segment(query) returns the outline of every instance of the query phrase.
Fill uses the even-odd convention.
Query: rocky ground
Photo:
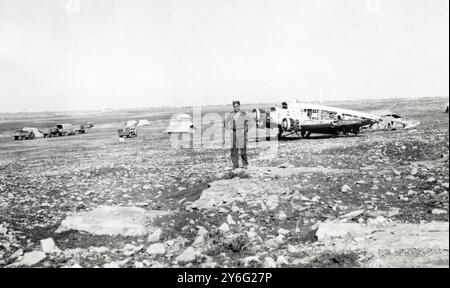
[[[448,199],[449,181],[448,158],[449,149],[448,116],[441,110],[447,100],[424,99],[403,101],[395,110],[405,117],[420,120],[423,124],[410,131],[388,131],[367,132],[355,137],[317,137],[276,142],[264,142],[249,150],[250,168],[235,175],[230,169],[229,150],[218,147],[205,149],[172,149],[169,137],[163,134],[168,120],[154,120],[151,127],[140,128],[138,138],[119,143],[115,126],[90,129],[86,135],[18,142],[3,140],[0,144],[0,267],[330,267],[391,266],[448,266]],[[378,242],[386,238],[382,231],[399,236],[388,242]],[[357,109],[381,108],[372,103],[362,103]]]

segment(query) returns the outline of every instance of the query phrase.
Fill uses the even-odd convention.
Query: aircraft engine
[[[252,110],[252,115],[258,128],[263,127],[269,125],[267,124],[270,120],[269,112],[268,114],[265,109],[257,108],[256,108]]]
[[[272,107],[269,114],[268,121],[269,119],[268,123],[272,123],[270,124],[274,127],[278,127],[276,126],[281,125],[281,119],[282,119],[280,111],[278,111],[276,107]]]
[[[283,120],[281,124],[282,129],[285,131],[289,131],[291,128],[291,119],[286,118],[284,119]]]
[[[256,119],[254,120],[258,122],[260,120],[261,116],[261,109],[257,108],[256,108],[252,110],[253,118]]]
[[[299,131],[300,129],[299,120],[298,120],[291,118],[284,118],[281,124],[281,128],[285,131]]]

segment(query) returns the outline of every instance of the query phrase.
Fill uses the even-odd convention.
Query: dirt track
[[[395,110],[404,117],[418,120],[423,123],[412,131],[400,131],[363,133],[357,137],[315,137],[305,140],[294,139],[278,142],[278,153],[275,158],[261,157],[268,143],[249,151],[250,165],[254,167],[283,167],[284,171],[300,166],[300,171],[283,176],[255,171],[249,178],[231,178],[226,169],[230,166],[228,149],[171,149],[169,139],[163,132],[168,120],[155,121],[155,125],[139,129],[139,138],[119,142],[115,126],[88,130],[86,135],[18,142],[3,139],[0,144],[0,228],[0,268],[16,261],[11,255],[21,248],[24,252],[40,249],[39,240],[52,237],[63,253],[48,256],[35,266],[52,267],[80,265],[84,267],[101,266],[112,263],[122,267],[148,267],[185,265],[204,266],[223,266],[262,265],[266,256],[275,259],[283,255],[277,266],[321,267],[326,266],[360,266],[358,255],[323,252],[302,257],[309,260],[305,262],[294,261],[301,256],[291,250],[312,242],[311,227],[319,221],[335,221],[347,213],[357,210],[365,211],[350,221],[365,223],[381,215],[391,222],[420,223],[434,221],[448,221],[448,185],[449,181],[448,158],[449,149],[448,114],[442,113],[446,100],[422,99],[401,102]],[[159,241],[165,243],[172,239],[178,248],[163,255],[151,256],[144,250],[152,243],[146,237],[98,236],[76,231],[54,234],[60,223],[70,213],[92,210],[100,205],[138,206],[150,210],[171,211],[170,215],[156,221],[163,231]],[[211,182],[220,180],[225,181],[220,191],[238,189],[241,194],[231,205],[224,205],[216,209],[194,209],[190,207]],[[207,230],[201,256],[187,263],[175,262],[176,257],[198,237],[199,225]],[[127,243],[142,248],[130,255],[123,250]],[[354,109],[371,109],[380,104],[364,103]],[[273,243],[281,228],[287,230],[279,243]],[[96,253],[94,247],[106,246],[105,253]],[[218,229],[228,220],[229,232]],[[351,189],[342,189],[345,184]]]

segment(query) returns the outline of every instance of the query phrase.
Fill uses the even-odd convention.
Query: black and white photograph
[[[449,268],[449,0],[19,0],[0,0],[0,269],[11,271],[21,268],[162,268],[179,273],[167,280],[178,287],[254,283],[267,287],[280,279],[276,271],[313,268]]]

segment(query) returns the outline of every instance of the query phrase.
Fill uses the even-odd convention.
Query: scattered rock
[[[240,210],[240,208],[238,206],[234,205],[231,207],[231,211],[234,213],[241,211]]]
[[[284,243],[283,235],[277,235],[279,236],[266,240],[264,243],[265,247],[266,247],[273,250],[279,248],[279,246],[283,243]]]
[[[131,236],[141,236],[146,235],[155,231],[158,228],[151,226],[149,222],[157,217],[168,214],[166,212],[160,211],[148,211],[142,208],[136,207],[106,206],[100,206],[92,211],[79,213],[68,217],[62,221],[61,226],[57,229],[56,233],[72,230],[84,231],[96,235],[108,235],[112,236],[116,235]]]
[[[433,214],[439,215],[442,214],[447,214],[447,211],[442,209],[434,209],[430,212]]]
[[[373,219],[373,218],[367,220],[367,223],[373,225],[379,225],[387,222],[387,219],[386,218],[382,216],[379,216]]]
[[[275,210],[278,206],[279,200],[277,196],[275,195],[270,195],[268,198],[267,196],[266,205],[269,210]]]
[[[134,268],[145,268],[145,266],[143,262],[135,262],[133,265]]]
[[[249,257],[245,257],[242,261],[244,263],[244,267],[247,268],[253,268],[258,267],[261,263],[258,256],[247,256]]]
[[[351,187],[347,185],[343,185],[341,189],[341,192],[345,193],[350,191],[353,189]]]
[[[371,259],[366,263],[360,263],[364,267],[438,267],[448,266],[448,248],[449,242],[448,233],[449,229],[448,222],[434,222],[417,224],[407,223],[387,223],[381,228],[376,225],[371,225],[352,223],[320,223],[316,232],[316,236],[328,253],[348,253],[352,251],[357,253],[367,255],[366,259]]]
[[[340,238],[345,237],[349,235],[353,235],[354,237],[357,235],[369,233],[374,229],[362,224],[356,223],[344,223],[326,222],[322,222],[313,226],[313,229],[317,229],[315,235],[318,241],[322,241],[335,238]]]
[[[46,239],[40,240],[41,248],[44,253],[48,254],[53,253],[58,253],[62,251],[56,246],[56,245],[53,239],[52,238],[48,238]]]
[[[23,249],[19,248],[19,249],[15,251],[12,255],[10,255],[9,259],[14,260],[22,256],[23,254]]]
[[[124,260],[122,261],[115,261],[108,263],[104,264],[103,267],[104,268],[120,268],[124,266],[124,265],[128,263],[129,260]]]
[[[238,168],[233,171],[233,175],[234,177],[245,178],[249,178],[250,174],[245,170],[247,169]]]
[[[162,233],[162,231],[159,227],[158,229],[156,229],[153,233],[148,236],[147,241],[152,242],[156,242],[160,240],[160,237]]]
[[[38,251],[33,251],[24,254],[22,260],[13,264],[13,266],[32,266],[37,264],[46,258],[46,254],[44,252]]]
[[[233,220],[233,219],[231,215],[228,215],[227,218],[227,222],[229,225],[233,225],[237,223]]]
[[[412,196],[417,194],[417,192],[412,190],[409,190],[407,194],[408,196]]]
[[[354,219],[363,214],[364,214],[365,211],[361,209],[362,210],[356,210],[345,214],[339,217],[340,219],[345,220],[350,220]]]
[[[290,233],[290,231],[282,228],[279,228],[277,232],[281,235],[286,235]]]
[[[264,260],[263,264],[263,268],[276,268],[277,266],[277,264],[273,258],[269,257],[265,257]]]
[[[127,243],[122,250],[123,250],[124,255],[128,257],[134,255],[143,249],[145,247],[142,245],[137,246]]]
[[[302,250],[297,247],[290,244],[288,244],[287,248],[288,252],[292,254],[296,254],[302,252],[300,251]]]
[[[282,211],[280,211],[277,216],[277,219],[283,221],[281,220],[285,220],[287,219],[287,215]]]
[[[76,263],[69,265],[62,266],[64,267],[61,268],[76,268],[74,269],[79,268],[83,268],[80,264]]]
[[[276,262],[279,268],[280,267],[281,267],[285,265],[289,265],[289,263],[286,258],[285,256],[281,255],[279,257],[278,255]]]
[[[180,255],[175,258],[175,262],[176,261],[180,263],[188,263],[196,260],[197,257],[200,256],[200,253],[192,247],[189,247],[183,251]]]
[[[88,248],[89,253],[95,253],[102,254],[110,251],[111,250],[107,247],[101,246],[103,247],[94,247],[92,246]],[[67,252],[65,251],[64,251],[65,253]]]
[[[287,168],[294,168],[295,166],[291,164],[287,163],[285,163],[277,167],[280,168],[284,169]]]
[[[4,224],[0,224],[0,235],[5,235],[7,233],[8,229],[7,228],[2,225]]]
[[[192,242],[192,246],[197,247],[203,245],[205,242],[205,235],[207,235],[208,231],[203,227],[200,226],[199,229],[198,233],[197,231],[197,236],[193,243]]]
[[[154,243],[149,246],[146,251],[148,255],[157,255],[164,254],[166,251],[164,244],[160,243]]]
[[[227,232],[230,231],[229,225],[227,223],[223,223],[218,229],[223,232]]]

